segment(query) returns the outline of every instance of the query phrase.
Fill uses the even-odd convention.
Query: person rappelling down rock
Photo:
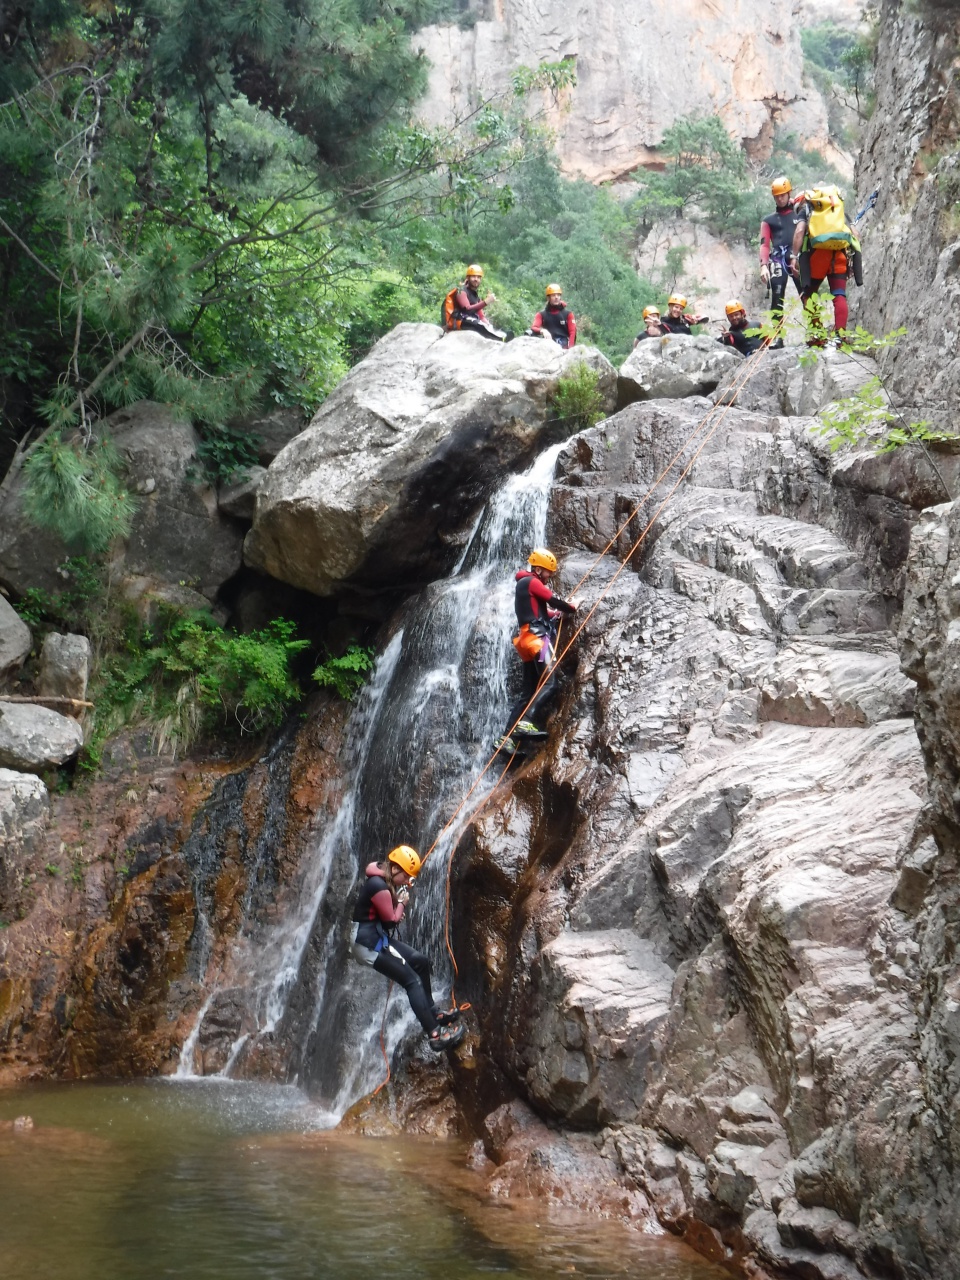
[[[498,748],[512,754],[524,739],[542,739],[545,735],[544,722],[559,689],[554,668],[554,647],[557,624],[562,614],[574,614],[579,606],[579,601],[565,601],[553,593],[548,583],[558,568],[556,556],[548,549],[536,548],[528,556],[528,567],[516,573],[515,607],[519,631],[512,641],[522,662],[522,686],[520,696],[510,709],[504,734],[496,743]]]
[[[421,858],[411,846],[401,845],[393,849],[381,863],[371,862],[366,868],[366,879],[354,906],[350,953],[360,964],[368,966],[405,989],[411,1008],[427,1035],[430,1047],[438,1052],[454,1048],[462,1041],[465,1033],[457,1007],[442,1011],[435,1004],[431,988],[431,966],[427,956],[400,941],[396,934],[409,899],[410,887],[421,868]]]

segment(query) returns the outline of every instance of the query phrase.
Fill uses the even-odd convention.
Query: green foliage
[[[245,478],[250,467],[257,464],[259,437],[253,434],[224,428],[211,428],[201,433],[196,452],[205,474],[213,484],[236,483]]]
[[[864,35],[828,21],[802,30],[801,39],[805,62],[805,69],[811,72],[814,80],[827,102],[830,111],[831,97],[838,94],[842,100],[852,94],[856,112],[862,120],[870,115],[873,105],[873,73],[876,39],[875,33]],[[836,123],[831,112],[831,132],[835,131]],[[841,135],[841,141],[854,141]]]
[[[104,570],[102,564],[82,556],[69,558],[56,569],[64,584],[62,591],[52,594],[40,588],[28,588],[17,604],[17,612],[33,632],[54,629],[89,634],[93,617],[99,613],[104,584]]]
[[[556,416],[568,429],[570,435],[594,425],[605,416],[604,401],[599,389],[599,373],[582,361],[577,361],[560,377],[553,399],[553,409]]]
[[[934,429],[928,420],[907,422],[900,413],[892,408],[879,378],[873,377],[853,394],[821,411],[820,421],[814,431],[828,438],[831,450],[835,451],[844,445],[855,446],[866,444],[877,453],[887,453],[905,445],[914,445],[959,439],[957,434]]]
[[[843,60],[858,43],[858,35],[848,28],[827,21],[801,30],[801,45],[805,59],[833,74],[842,72],[844,64]]]
[[[311,678],[324,688],[333,688],[338,695],[347,700],[351,700],[362,687],[374,660],[372,650],[353,643],[338,657],[331,657],[316,667]]]
[[[634,176],[642,188],[630,207],[642,226],[648,228],[658,221],[671,216],[682,218],[695,208],[710,225],[720,229],[726,226],[736,210],[745,185],[746,169],[744,151],[731,139],[720,117],[687,116],[677,121],[665,133],[660,148],[666,165],[662,172],[638,171]]]
[[[166,608],[155,626],[146,626],[129,616],[115,648],[102,662],[95,694],[96,714],[91,755],[95,764],[102,741],[123,724],[144,723],[151,726],[159,749],[185,750],[201,735],[215,731],[257,732],[280,721],[291,703],[300,699],[302,693],[289,668],[292,657],[308,646],[308,641],[296,639],[294,623],[276,618],[263,630],[248,634],[228,633],[203,612],[180,613]]]
[[[75,543],[96,554],[104,552],[115,538],[127,536],[135,508],[134,500],[124,487],[119,475],[121,464],[118,452],[105,440],[94,441],[87,448],[78,440],[65,440],[58,434],[52,434],[25,461],[24,511],[35,524],[53,530],[68,544]]]

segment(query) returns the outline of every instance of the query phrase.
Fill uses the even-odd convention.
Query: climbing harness
[[[501,742],[510,737],[528,713],[549,674],[561,663],[619,577],[629,565],[663,511],[721,425],[741,390],[755,373],[770,346],[770,339],[765,339],[760,348],[746,359],[731,387],[723,405],[713,404],[647,490],[643,497],[623,521],[578,581],[570,595],[574,596],[643,510],[649,500],[697,438],[705,431],[701,440],[666,494],[620,561],[619,566],[561,649],[559,627],[556,640],[551,646],[551,661],[546,666],[536,691]],[[502,745],[497,745],[458,805],[420,859],[424,864],[454,825],[498,757],[503,751]],[[453,860],[452,855],[446,868],[444,938],[453,973],[451,999],[456,1007],[466,1010],[469,1004],[457,1005],[455,991],[459,969],[450,938],[451,896]],[[380,1045],[387,1072],[385,1079],[370,1096],[376,1096],[390,1081],[391,1071],[385,1040],[386,1017],[392,986],[391,982],[381,1024]],[[512,756],[507,753],[507,760],[495,784],[470,813],[469,820],[474,820],[496,794],[512,762]],[[707,425],[716,413],[716,419],[707,430]]]

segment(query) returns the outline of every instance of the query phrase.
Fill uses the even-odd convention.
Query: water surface
[[[368,1139],[323,1129],[327,1119],[298,1090],[220,1081],[188,1083],[160,1081],[117,1084],[42,1085],[0,1092],[0,1272],[5,1280],[158,1280],[166,1276],[196,1280],[473,1280],[492,1276],[515,1280],[556,1280],[557,1276],[635,1277],[641,1280],[722,1280],[723,1274],[668,1236],[651,1237],[614,1223],[528,1201],[510,1206],[485,1201],[480,1178],[464,1169],[464,1148],[459,1144],[412,1138]],[[33,1117],[34,1129],[15,1133],[9,1122],[24,1113]]]

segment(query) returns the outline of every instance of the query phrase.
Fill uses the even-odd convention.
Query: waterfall
[[[241,1076],[257,1042],[270,1039],[284,1044],[289,1076],[307,1087],[337,1116],[377,1084],[384,1071],[378,1038],[387,990],[385,980],[351,961],[347,954],[348,911],[367,864],[400,842],[426,849],[483,767],[506,719],[513,652],[508,640],[514,626],[512,570],[522,564],[530,547],[544,541],[548,498],[560,444],[544,452],[526,473],[509,478],[487,505],[454,572],[407,603],[351,719],[347,740],[343,802],[320,836],[296,907],[244,960],[242,981],[253,1027],[238,1035],[221,1074]],[[460,831],[455,826],[438,846],[417,881],[403,937],[430,954],[440,997],[449,968],[443,940],[445,870]],[[402,991],[391,1002],[387,1033],[388,1053],[415,1024]],[[182,1052],[178,1075],[193,1074],[201,1021],[212,1005],[209,995]],[[497,772],[483,781],[487,789],[496,782]]]

